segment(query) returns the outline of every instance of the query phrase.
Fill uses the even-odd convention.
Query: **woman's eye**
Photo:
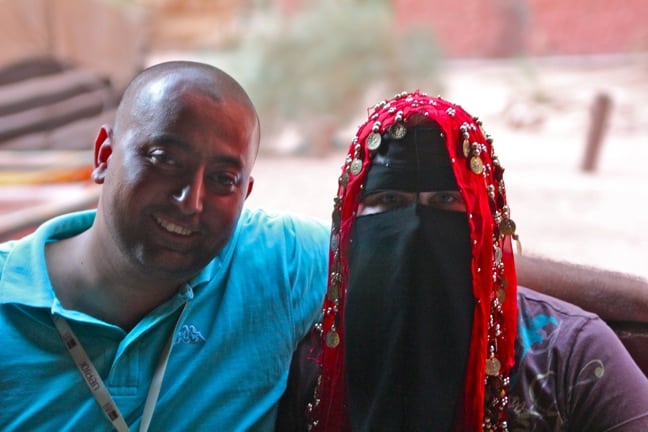
[[[424,192],[419,195],[421,195],[420,200],[422,204],[443,210],[456,211],[465,211],[465,204],[459,191],[439,191],[437,192]]]
[[[384,212],[407,206],[415,202],[416,196],[414,193],[386,191],[387,192],[380,192],[367,196],[361,203],[358,212],[359,215],[365,215]]]
[[[454,194],[450,193],[438,193],[436,196],[436,201],[441,204],[451,204],[457,202],[457,198]]]
[[[384,210],[392,208],[397,207],[406,201],[404,197],[397,193],[389,192],[382,192],[371,195],[364,200],[365,205],[369,206],[380,207]]]
[[[408,205],[413,203],[415,199],[414,194],[398,193],[387,193],[382,196],[381,202],[384,206],[391,209],[400,207],[404,207]]]
[[[394,194],[390,193],[379,193],[365,200],[367,203],[375,205],[383,205],[392,204],[398,201],[398,198]]]

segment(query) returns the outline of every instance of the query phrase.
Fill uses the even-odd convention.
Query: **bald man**
[[[102,126],[95,143],[93,180],[103,186],[97,210],[68,214],[44,223],[35,233],[21,240],[0,245],[0,386],[0,430],[94,430],[244,431],[273,429],[278,401],[284,391],[292,352],[315,320],[326,281],[327,227],[306,220],[242,209],[253,187],[251,172],[259,146],[259,123],[254,106],[240,85],[223,71],[207,65],[189,62],[170,62],[150,67],[134,79],[127,89],[118,108],[114,128]]]

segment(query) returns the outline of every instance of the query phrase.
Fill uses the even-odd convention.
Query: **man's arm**
[[[518,284],[569,302],[589,311],[597,314],[606,321],[627,321],[648,323],[648,281],[637,276],[564,262],[555,261],[545,258],[534,256],[519,255],[515,257]]]

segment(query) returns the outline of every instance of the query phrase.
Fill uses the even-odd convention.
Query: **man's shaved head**
[[[117,137],[124,126],[135,120],[144,121],[151,116],[153,111],[164,111],[170,114],[179,106],[174,102],[188,90],[195,90],[219,103],[233,102],[247,109],[255,118],[257,125],[257,151],[258,149],[258,138],[259,122],[256,110],[251,100],[245,91],[236,80],[222,70],[207,64],[188,61],[172,61],[154,65],[144,70],[131,81],[123,95],[116,113],[114,132]]]

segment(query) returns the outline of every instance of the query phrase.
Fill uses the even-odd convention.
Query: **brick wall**
[[[641,0],[504,0],[394,0],[393,6],[397,26],[402,29],[417,25],[430,26],[445,54],[450,57],[499,57],[519,54],[542,55],[568,55],[621,53],[648,51],[648,1]]]

